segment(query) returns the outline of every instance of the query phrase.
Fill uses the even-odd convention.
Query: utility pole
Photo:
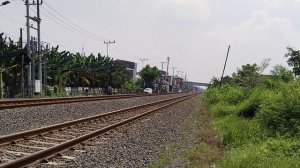
[[[30,59],[31,57],[31,53],[30,36],[30,28],[29,11],[29,0],[27,0],[25,1],[26,9],[26,20],[27,36],[27,54]],[[32,80],[31,71],[31,67],[32,65],[30,61],[28,68],[28,78],[27,83],[29,87],[28,86],[29,96],[33,96],[33,91],[31,86]]]
[[[35,59],[34,52],[36,53],[36,48],[35,48],[36,46],[34,44],[35,39],[32,36],[31,39],[31,54],[32,52],[31,56],[32,60],[31,58],[31,79],[32,93],[32,97],[34,97],[35,93],[35,78],[36,74],[35,69]],[[34,48],[35,50],[33,50]]]
[[[83,56],[85,56],[84,45],[83,43],[82,45],[82,51],[81,56],[85,57]]]
[[[230,47],[232,46],[229,45],[226,58],[224,66],[223,71],[221,78],[220,86],[222,86],[224,74],[227,62],[230,50]]]
[[[143,62],[146,61],[148,61],[148,58],[141,58],[139,59],[142,63],[142,67],[140,68],[143,69],[144,65],[143,67]]]
[[[21,93],[23,99],[24,97],[24,55],[22,54],[21,70]],[[24,29],[20,28],[20,41],[19,39],[20,43],[20,50],[23,50],[23,30]]]
[[[31,60],[31,61],[28,67],[28,80],[29,96],[33,97],[35,92],[35,61],[33,56],[32,55],[33,51],[32,50],[32,46],[38,47],[36,48],[38,49],[34,51],[37,55],[39,63],[38,66],[38,80],[41,81],[42,81],[42,58],[41,45],[40,26],[41,21],[40,16],[40,5],[42,5],[42,1],[40,4],[40,0],[37,0],[37,3],[33,0],[33,3],[29,3],[29,0],[25,0],[26,10],[26,15],[27,39],[27,52],[28,56]],[[31,41],[30,38],[31,38],[30,33],[30,28],[37,30],[37,34],[38,38],[37,46],[35,46],[33,40]],[[30,5],[37,5],[37,17],[31,17],[29,14],[29,9]],[[30,19],[37,23],[37,28],[35,28],[31,25],[30,24]],[[42,86],[40,82],[40,86],[39,90],[41,91],[42,90]]]
[[[172,76],[176,75],[174,73],[174,72],[176,68],[177,67],[172,67],[173,71]]]
[[[47,94],[47,60],[45,56],[42,58],[44,58],[43,62],[44,60],[44,93]],[[46,47],[46,52],[48,52],[49,48],[49,44],[47,44]]]
[[[40,82],[40,91],[42,94],[42,60],[41,43],[41,33],[40,26],[41,22],[40,15],[40,0],[37,0],[37,20],[36,18],[37,25],[38,41],[38,56],[39,60],[38,69],[38,79]]]
[[[168,62],[161,62],[162,64],[161,71],[163,71],[164,64]]]
[[[168,71],[169,73],[169,69],[170,57],[167,57],[167,67],[166,76],[168,77],[169,76]]]
[[[170,92],[170,84],[171,80],[169,78],[169,69],[170,57],[167,57],[167,68],[166,75],[167,83],[167,87],[166,85],[167,92]]]
[[[109,44],[114,44],[115,43],[115,39],[114,41],[107,41],[109,42],[104,41],[104,44],[108,45],[107,46],[107,56],[109,56],[108,52],[109,54],[108,50],[109,46]]]
[[[163,72],[164,63],[167,63],[165,62],[160,62],[162,63],[161,70],[161,75],[159,83],[159,88],[162,93],[162,88],[161,87],[163,80],[162,76]]]
[[[107,90],[109,95],[113,94],[111,92],[110,79],[111,81],[111,65],[109,65],[109,73],[107,81],[108,80],[107,82],[108,86]],[[104,44],[108,45],[107,46],[107,58],[109,56],[108,52],[109,53],[108,51],[109,45],[115,43],[115,39],[114,41],[107,41],[109,42],[104,41]]]
[[[175,81],[174,78],[175,80],[174,75],[174,71],[176,68],[177,67],[172,67],[173,71],[171,80],[172,88],[172,92],[174,92],[174,85]]]

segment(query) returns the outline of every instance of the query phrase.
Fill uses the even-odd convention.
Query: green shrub
[[[268,96],[273,94],[273,92],[262,88],[254,90],[253,90],[248,99],[247,99],[239,104],[239,109],[238,116],[246,118],[251,118],[255,117],[258,112],[259,112],[260,108],[260,107],[262,103]]]
[[[270,93],[267,97],[262,103],[260,111],[257,117],[262,124],[273,131],[281,133],[281,134],[298,135],[300,134],[300,82],[296,81],[282,88],[280,92],[276,94],[271,95]]]
[[[213,87],[208,89],[204,94],[204,101],[210,105],[216,104],[220,102],[225,102],[229,104],[230,105],[235,105],[242,101],[247,97],[244,90],[242,88],[225,85],[226,86],[218,87]]]
[[[219,91],[219,88],[217,87],[212,87],[208,89],[204,94],[203,100],[209,105],[212,105],[218,103],[221,99],[221,95]]]

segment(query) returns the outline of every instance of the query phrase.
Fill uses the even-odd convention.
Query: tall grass
[[[214,126],[222,137],[222,141],[226,148],[224,159],[219,162],[219,167],[270,167],[300,167],[300,80],[291,82],[287,84],[281,81],[268,79],[255,88],[249,89],[232,86],[227,86],[211,88],[204,94],[204,101],[209,105],[210,111],[213,115],[215,119]]]

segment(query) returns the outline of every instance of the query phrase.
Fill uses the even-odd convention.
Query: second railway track
[[[56,98],[49,98],[35,99],[15,100],[8,100],[0,101],[0,110],[6,109],[10,109],[24,107],[38,106],[56,104],[76,103],[78,102],[97,101],[104,100],[121,99],[130,98],[148,96],[161,95],[163,94],[128,94],[126,95],[104,96],[88,96],[76,97]]]
[[[0,168],[13,167],[22,167],[34,163],[35,165],[49,164],[49,158],[56,160],[70,159],[73,156],[65,155],[62,152],[74,147],[75,146],[85,141],[89,140],[109,131],[133,121],[141,118],[149,114],[168,107],[194,96],[195,95],[187,94],[178,96],[177,97],[133,107],[119,110],[99,115],[81,119],[37,129],[0,137]],[[44,163],[40,161],[44,159]],[[58,164],[56,161],[52,163]]]

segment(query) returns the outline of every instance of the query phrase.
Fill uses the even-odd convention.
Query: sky
[[[117,42],[109,45],[109,55],[115,59],[120,59],[132,61],[138,63],[138,70],[142,67],[140,59],[148,57],[148,61],[144,61],[144,66],[148,64],[161,68],[161,63],[170,58],[169,72],[172,76],[172,68],[176,67],[174,74],[187,75],[187,80],[198,82],[209,82],[214,77],[220,77],[222,72],[228,46],[231,44],[231,48],[226,69],[225,75],[230,75],[243,65],[249,63],[261,63],[263,59],[270,58],[270,67],[265,73],[278,63],[287,66],[285,55],[288,45],[300,50],[300,0],[84,0],[44,0],[41,9],[41,35],[42,41],[49,42],[52,46],[60,45],[60,49],[81,53],[83,47],[86,55],[100,53],[106,56],[106,47],[103,40]],[[11,0],[11,3],[5,6],[0,6],[0,32],[4,32],[13,39],[17,39],[19,35],[19,27],[25,28],[25,6],[23,0]],[[31,6],[30,14],[34,17],[36,10],[36,6]],[[34,37],[37,33],[32,29],[31,33]],[[166,70],[166,64],[163,69]]]

